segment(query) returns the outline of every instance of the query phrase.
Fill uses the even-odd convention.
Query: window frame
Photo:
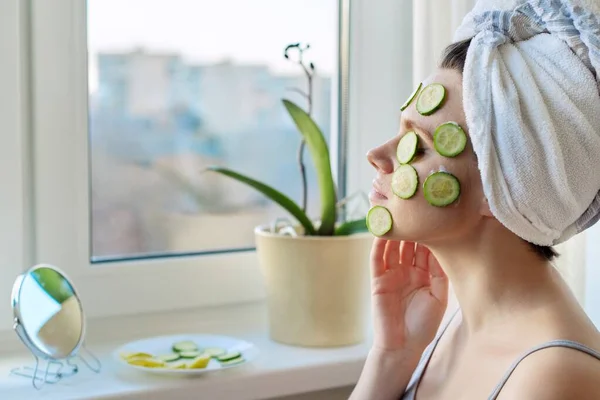
[[[13,318],[9,298],[15,278],[32,265],[31,249],[32,237],[30,229],[30,166],[28,162],[29,140],[26,109],[28,100],[27,79],[27,37],[25,13],[27,7],[21,2],[9,1],[0,3],[0,51],[4,57],[0,67],[0,87],[4,88],[0,101],[0,174],[0,185],[2,192],[0,207],[0,220],[2,224],[0,231],[0,293],[4,293],[5,300],[0,305],[0,330],[11,329]]]
[[[71,278],[78,289],[88,317],[93,317],[163,311],[177,309],[261,300],[265,294],[258,263],[254,251],[179,256],[103,263],[91,263],[89,255],[90,242],[89,215],[88,157],[86,15],[85,3],[78,0],[66,0],[61,2],[31,2],[32,49],[33,131],[35,142],[33,150],[35,181],[35,247],[36,261],[53,264],[60,268]],[[339,0],[340,31],[346,31],[342,25],[347,24],[350,0]],[[333,101],[345,98],[343,78],[335,86]],[[344,158],[334,157],[333,169],[340,175]],[[166,289],[178,295],[158,295]],[[340,71],[348,70],[347,64],[342,62],[339,66]],[[332,138],[332,143],[345,143],[343,139]],[[346,113],[341,112],[336,119],[344,120]],[[334,121],[332,125],[336,128],[340,122]],[[346,57],[341,53],[340,61]]]

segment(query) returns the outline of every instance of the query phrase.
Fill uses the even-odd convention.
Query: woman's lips
[[[378,189],[377,185],[374,184],[372,187],[371,191],[369,194],[370,201],[371,200],[385,200],[388,198]]]

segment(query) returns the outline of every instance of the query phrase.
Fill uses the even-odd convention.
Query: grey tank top
[[[540,350],[553,347],[564,347],[574,349],[590,355],[600,361],[600,352],[590,348],[580,343],[568,340],[553,340],[536,346],[526,351],[513,362],[487,399],[494,400],[499,396],[501,390],[504,386],[521,361],[530,355]],[[400,400],[415,400],[417,388],[420,382],[431,357],[441,337],[459,311],[458,309],[448,321],[436,337],[424,351],[420,360],[413,374],[405,392]]]

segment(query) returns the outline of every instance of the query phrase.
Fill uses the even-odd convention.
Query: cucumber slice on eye
[[[405,134],[400,140],[397,147],[397,158],[400,164],[407,164],[413,160],[416,154],[418,146],[418,136],[414,131],[410,131]]]
[[[464,151],[467,143],[467,136],[461,126],[455,122],[447,122],[437,127],[434,133],[434,146],[437,152],[443,156],[448,157],[455,157]]]
[[[379,206],[374,206],[368,211],[366,221],[367,227],[372,234],[376,236],[381,236],[385,234],[391,230],[392,226],[392,217],[390,212],[385,207]]]
[[[432,83],[424,88],[420,93],[417,99],[416,107],[418,112],[422,115],[426,116],[432,114],[439,109],[442,105],[446,97],[446,91],[445,87],[441,84],[437,83]]]
[[[427,177],[423,185],[424,195],[429,204],[438,207],[444,207],[450,205],[458,199],[461,191],[460,183],[456,177],[449,172],[435,172]]]
[[[408,199],[414,196],[417,190],[419,181],[417,171],[410,165],[405,164],[396,169],[392,177],[391,187],[394,194],[403,199]]]
[[[405,103],[401,106],[400,110],[403,111],[410,105],[419,92],[422,87],[422,83],[419,83],[418,87],[416,88]]]

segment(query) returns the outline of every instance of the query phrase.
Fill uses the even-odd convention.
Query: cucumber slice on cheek
[[[398,144],[396,154],[398,160],[400,164],[407,164],[411,162],[414,158],[417,152],[418,144],[418,138],[417,134],[413,131],[409,131],[401,138]]]
[[[385,234],[391,230],[392,226],[392,218],[391,214],[387,208],[380,206],[374,206],[368,211],[366,221],[367,227],[372,234],[376,236],[381,236]]]
[[[467,143],[467,135],[458,123],[452,122],[447,122],[437,127],[434,133],[434,147],[439,154],[446,157],[455,157],[464,151]]]
[[[424,196],[429,203],[430,204],[437,207],[445,207],[455,202],[461,194],[461,187],[457,178],[449,172],[435,172],[428,176],[423,185]]]
[[[403,199],[408,199],[414,196],[417,190],[419,181],[417,171],[410,165],[401,165],[394,173],[392,177],[391,188],[395,195]]]
[[[420,93],[416,105],[417,111],[422,115],[426,116],[432,114],[442,106],[446,98],[446,91],[445,87],[441,84],[437,83],[432,83],[424,88]]]

